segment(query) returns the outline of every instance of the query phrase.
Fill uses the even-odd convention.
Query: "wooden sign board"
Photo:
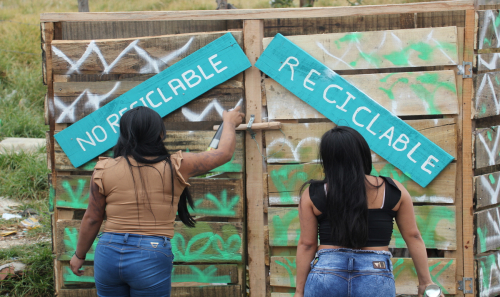
[[[358,89],[280,34],[278,33],[260,57],[255,66],[338,125],[345,125],[354,128],[366,139],[372,150],[394,165],[424,188],[452,161],[453,157]]]
[[[119,121],[124,112],[137,106],[143,105],[151,108],[157,112],[163,117],[194,99],[209,90],[250,67],[251,65],[245,54],[231,33],[227,33],[209,44],[144,82],[57,134],[55,138],[74,166],[78,167],[113,147],[116,143],[119,135]]]

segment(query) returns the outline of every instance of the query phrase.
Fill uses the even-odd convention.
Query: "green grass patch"
[[[28,266],[22,275],[9,277],[0,282],[0,294],[8,294],[8,296],[38,296],[42,297],[54,295],[53,280],[53,259],[51,243],[49,241],[40,243],[18,246],[7,249],[0,249],[0,263],[4,264],[16,261],[21,262]]]

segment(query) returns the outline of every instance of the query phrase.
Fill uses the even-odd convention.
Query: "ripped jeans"
[[[171,289],[171,274],[173,266],[173,256],[169,237],[157,236],[152,236],[124,233],[116,233],[106,232],[101,235],[95,251],[94,270],[95,282],[98,296],[102,297],[155,296],[160,296],[169,297]]]
[[[339,249],[322,249],[318,251],[317,257],[311,263],[311,269],[306,282],[304,290],[304,297],[319,297],[323,296],[342,297],[359,297],[363,296],[376,297],[388,297],[396,295],[394,278],[392,272],[391,253],[386,251],[358,250],[343,248]]]

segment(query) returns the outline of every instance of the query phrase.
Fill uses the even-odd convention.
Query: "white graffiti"
[[[320,138],[314,137],[308,137],[302,140],[298,143],[296,147],[287,139],[282,137],[272,141],[268,146],[267,149],[269,157],[267,161],[271,163],[278,162],[285,162],[289,161],[300,162],[305,160],[301,160],[300,151],[301,147],[308,143],[312,142],[314,143],[313,147],[317,147],[320,142]],[[277,158],[272,156],[273,152],[272,148],[275,146],[278,146],[278,148],[284,147],[285,145],[289,147],[292,154],[294,158]],[[311,160],[311,162],[319,162],[319,158],[314,160]]]
[[[498,148],[498,144],[500,139],[500,129],[496,129],[496,135],[494,141],[495,141],[493,146],[491,150],[489,148],[482,134],[478,133],[477,135],[483,145],[485,150],[488,155],[489,159],[488,162],[490,166],[495,164],[496,153]]]
[[[495,35],[496,41],[496,45],[492,44],[490,44],[491,46],[489,47],[493,47],[495,48],[500,47],[500,38],[498,30],[496,26],[496,17],[493,11],[494,10],[487,10],[485,11],[484,12],[484,21],[482,25],[481,29],[479,33],[479,44],[478,42],[479,49],[483,49],[483,46],[485,42],[486,34],[490,25],[493,29]],[[488,43],[491,43],[491,39],[493,39],[494,38],[490,38]]]
[[[189,108],[185,107],[181,108],[182,113],[186,119],[192,122],[198,122],[203,121],[208,114],[213,110],[211,109],[215,109],[216,111],[220,116],[222,119],[223,111],[225,110],[223,106],[216,100],[218,99],[213,99],[205,108],[200,114],[198,114],[190,110]],[[241,97],[235,107],[240,105],[242,103],[243,99]]]
[[[500,212],[499,207],[495,209],[489,210],[488,213],[487,217],[488,219],[489,225],[493,227],[494,234],[487,233],[486,237],[486,246],[493,246],[497,248],[496,244],[500,241]],[[494,210],[496,210],[496,217],[493,216]]]
[[[500,53],[494,53],[492,54],[481,54],[477,55],[478,61],[478,66],[479,64],[478,68],[482,68],[480,66],[482,66],[486,67],[487,70],[492,70],[496,69],[497,60],[500,58]],[[487,56],[491,56],[490,61],[487,61],[483,58]],[[483,69],[478,69],[481,70]]]
[[[139,57],[143,59],[146,63],[140,70],[140,74],[151,73],[159,73],[165,65],[189,49],[194,37],[191,37],[185,45],[163,57],[159,58],[154,57],[148,54],[148,52],[137,45],[141,39],[133,40],[109,65],[95,41],[91,41],[87,47],[83,55],[76,61],[74,61],[56,47],[52,46],[53,53],[66,61],[70,66],[66,74],[80,73],[80,68],[91,55],[93,53],[95,53],[105,69],[101,72],[104,74],[108,74],[120,61],[126,54],[132,51],[135,51]]]
[[[500,182],[498,182],[495,189],[494,190],[490,182],[486,176],[484,175],[480,177],[481,183],[484,189],[486,189],[490,197],[490,204],[494,204],[498,203],[498,199],[500,192]],[[484,199],[486,198],[484,197],[479,197]]]
[[[432,195],[428,196],[425,194],[421,196],[416,196],[412,197],[412,200],[415,202],[426,203],[424,202],[435,203],[453,203],[454,201],[452,197],[448,197]]]
[[[498,100],[496,95],[494,86],[489,73],[487,73],[483,75],[483,77],[481,83],[477,89],[476,94],[476,110],[480,111],[479,110],[481,101],[479,100],[482,98],[492,98],[495,108],[495,114],[499,114],[500,112],[500,103]],[[483,92],[486,93],[483,97]]]
[[[482,297],[498,296],[500,292],[500,284],[498,280],[500,279],[500,258],[497,254],[492,254],[487,256],[489,259],[482,260],[478,263],[479,273],[478,281],[479,285],[479,296]],[[487,261],[491,259],[493,261]]]

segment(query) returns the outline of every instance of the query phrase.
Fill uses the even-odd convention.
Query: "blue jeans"
[[[343,248],[339,249],[322,249],[318,251],[318,256],[311,263],[311,269],[306,282],[304,290],[304,297],[318,297],[322,296],[355,297],[367,296],[372,297],[387,297],[396,295],[395,288],[395,283],[392,271],[391,253],[384,251],[356,250]]]
[[[95,251],[94,270],[95,282],[98,296],[105,297],[152,296],[170,296],[171,286],[171,274],[173,266],[173,256],[169,237],[155,236],[151,236],[123,233],[107,233],[101,235]]]

